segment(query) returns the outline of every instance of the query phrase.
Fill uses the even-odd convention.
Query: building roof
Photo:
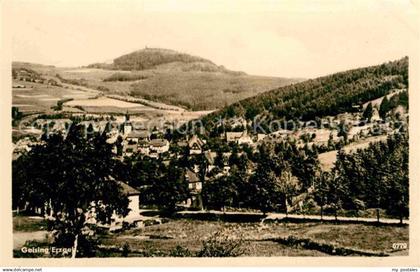
[[[188,144],[188,142],[184,140],[177,142],[177,145],[180,147],[186,147]]]
[[[127,136],[127,138],[147,138],[151,135],[150,134],[148,131],[144,130],[134,130],[130,132]]]
[[[152,140],[151,140],[150,144],[152,145],[150,146],[157,147],[163,147],[167,145],[168,143],[168,141],[164,139],[154,139]]]
[[[243,132],[226,132],[226,137],[237,138],[241,137],[243,134]]]
[[[189,183],[193,183],[198,182],[200,181],[198,177],[194,172],[189,169],[187,169],[185,174],[187,179]]]
[[[150,145],[148,141],[140,140],[137,145],[140,147],[147,148],[145,147],[149,147],[149,145]]]
[[[205,157],[211,166],[212,164],[213,166],[215,158],[217,155],[217,153],[215,152],[207,151],[205,152],[204,153]]]
[[[116,180],[114,177],[110,176],[108,176],[107,180],[113,181],[122,187],[123,194],[127,196],[138,195],[140,194],[140,191],[132,187],[126,183],[121,181]]]
[[[121,181],[116,181],[122,188],[124,194],[128,196],[140,195],[140,191]]]
[[[226,140],[229,141],[235,141],[243,137],[248,136],[246,131],[242,131],[244,132],[226,132]]]
[[[193,147],[195,145],[193,144],[197,144],[200,148],[204,145],[204,143],[197,135],[193,135],[189,141],[188,142],[189,147]]]

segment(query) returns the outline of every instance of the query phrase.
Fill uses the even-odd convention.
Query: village
[[[175,126],[168,126],[168,122],[160,120],[151,122],[139,121],[135,116],[128,113],[118,116],[106,114],[70,114],[68,118],[35,118],[30,127],[19,127],[29,135],[20,139],[14,143],[13,155],[15,160],[22,154],[30,151],[32,146],[43,144],[42,135],[55,134],[61,134],[65,137],[71,125],[75,122],[82,127],[86,136],[97,133],[106,135],[108,144],[112,145],[112,151],[118,160],[123,160],[131,157],[148,158],[161,161],[167,165],[172,157],[179,159],[186,151],[190,160],[201,155],[206,159],[205,180],[199,177],[200,166],[196,163],[185,169],[185,179],[188,183],[190,197],[178,205],[187,209],[203,210],[203,204],[201,194],[204,183],[230,174],[231,167],[229,161],[232,155],[232,147],[240,151],[237,155],[241,156],[245,152],[256,152],[259,146],[268,142],[293,142],[300,148],[311,148],[315,147],[320,151],[319,158],[326,169],[331,169],[335,158],[336,154],[327,155],[337,149],[337,144],[350,147],[354,145],[350,150],[355,150],[361,142],[365,146],[371,142],[385,140],[387,136],[401,129],[401,125],[406,122],[386,122],[379,116],[378,109],[379,104],[377,100],[372,115],[367,121],[363,116],[362,112],[341,114],[337,116],[323,119],[320,127],[309,123],[300,122],[297,129],[293,130],[281,129],[268,134],[258,133],[252,133],[250,125],[242,118],[236,118],[229,120],[225,123],[231,131],[225,131],[219,135],[218,143],[230,148],[212,150],[204,137],[198,134],[187,135],[181,139],[175,140],[167,133]],[[126,222],[132,225],[143,224],[144,218],[139,212],[147,206],[142,204],[139,188],[134,188],[123,181],[118,181],[129,200],[129,214],[123,218],[115,216],[113,223],[107,227],[114,231],[121,228]],[[340,134],[338,127],[341,120],[345,120],[348,130],[344,136]],[[402,120],[408,118],[408,114],[400,107],[396,111]],[[222,157],[223,167],[214,173],[217,164],[218,156]],[[41,207],[37,212],[41,214],[46,212],[49,208]],[[256,170],[251,166],[247,171],[251,173]]]
[[[367,231],[377,233],[376,225],[399,225],[398,230],[404,232],[409,220],[400,208],[375,208],[376,204],[365,205],[369,200],[348,199],[349,204],[336,205],[335,188],[337,171],[345,171],[339,175],[352,175],[353,171],[339,168],[342,163],[348,164],[345,156],[361,156],[365,150],[372,150],[390,141],[396,141],[406,133],[408,124],[407,89],[398,85],[382,96],[352,106],[348,111],[311,120],[296,118],[292,120],[274,120],[270,123],[261,123],[258,117],[253,120],[240,116],[211,119],[213,111],[192,111],[179,107],[121,94],[110,94],[104,89],[95,89],[48,72],[38,73],[25,67],[14,69],[12,117],[13,164],[19,165],[19,161],[24,161],[53,143],[56,136],[66,142],[69,134],[79,131],[82,138],[70,145],[91,145],[96,138],[104,138],[111,160],[101,157],[99,163],[110,164],[104,181],[119,187],[118,202],[127,202],[127,213],[114,209],[108,220],[102,220],[106,207],[101,200],[92,201],[83,212],[86,238],[97,239],[99,233],[105,237],[100,240],[101,247],[118,255],[127,244],[133,254],[149,254],[148,243],[157,244],[154,232],[170,237],[161,254],[167,256],[174,248],[172,239],[186,248],[198,251],[204,234],[197,238],[202,222],[221,221],[214,226],[222,230],[225,221],[234,221],[240,231],[246,222],[251,222],[264,232],[271,222],[286,222],[297,220],[297,226],[304,233],[308,219],[318,223],[324,234],[329,230],[322,226],[323,222],[334,224],[338,222],[372,224]],[[13,198],[13,212],[16,227],[56,221],[58,215],[50,197],[41,203],[27,198],[32,192],[23,193],[29,180],[24,175],[15,186]],[[31,243],[27,232],[17,231],[15,235],[15,249]],[[34,236],[32,243],[55,241],[50,232],[36,228],[48,238]],[[178,237],[169,235],[184,225]],[[280,254],[273,244],[269,254]],[[35,176],[39,173],[37,169],[27,170],[24,162],[23,171],[34,171]],[[329,193],[323,198],[319,197],[326,189]],[[252,229],[245,231],[247,235],[254,235]],[[84,151],[78,151],[78,156],[85,156]],[[144,239],[139,246],[135,239]],[[389,233],[379,232],[379,238]],[[328,181],[328,189],[321,187]],[[319,254],[310,250],[309,255]],[[255,244],[266,243],[258,240]],[[81,171],[88,170],[80,166]]]

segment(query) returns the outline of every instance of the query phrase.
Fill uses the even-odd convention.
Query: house
[[[241,136],[242,138],[243,132],[226,132],[225,134],[226,140],[229,144],[229,142],[233,142],[237,143],[238,140]]]
[[[226,122],[229,126],[233,128],[237,128],[240,127],[245,128],[247,127],[247,123],[246,119],[245,119],[241,117],[233,117],[226,121]]]
[[[136,221],[140,220],[140,193],[141,192],[136,189],[121,181],[115,181],[122,187],[123,195],[125,195],[128,199],[129,203],[128,205],[129,211],[128,215],[122,218],[123,221],[126,222],[132,223]]]
[[[120,135],[117,129],[113,128],[111,128],[110,131],[107,132],[106,135],[108,137],[106,141],[109,144],[115,144],[120,136]]]
[[[189,169],[187,169],[185,175],[186,180],[187,180],[189,185],[188,185],[191,192],[195,192],[197,193],[201,192],[202,188],[202,183],[199,179],[196,173]]]
[[[207,169],[207,173],[211,172],[215,167],[215,157],[217,156],[216,152],[212,152],[209,150],[204,152],[204,155],[206,159],[208,164]]]
[[[188,141],[184,140],[179,141],[177,142],[177,146],[181,148],[184,148],[188,146]]]
[[[142,130],[133,130],[126,135],[124,145],[124,153],[126,156],[130,156],[138,152],[145,155],[149,155],[152,144],[150,141],[150,134],[148,131]],[[161,153],[158,147],[153,151],[156,153]],[[154,144],[157,145],[157,143]]]
[[[189,187],[191,197],[186,202],[187,206],[202,209],[203,207],[202,199],[201,194],[203,184],[202,183],[198,177],[196,173],[189,169],[186,169],[185,174],[185,179],[188,183],[188,189]]]
[[[242,144],[253,144],[252,138],[248,135],[247,131],[242,131],[244,132],[226,132],[226,140],[228,143],[233,142],[241,145]]]
[[[133,154],[138,152],[138,147],[137,143],[135,143],[127,142],[123,147],[123,152],[125,156],[132,156]]]
[[[246,130],[243,135],[238,139],[237,143],[240,145],[249,144],[247,145],[252,145],[253,143],[253,141],[251,137],[246,133]]]
[[[147,142],[150,141],[151,137],[151,135],[149,131],[147,130],[141,130],[137,132],[137,136],[139,140],[139,141],[143,141]]]
[[[142,220],[144,218],[140,214],[140,192],[136,189],[121,181],[118,181],[111,177],[110,176],[109,180],[117,183],[121,187],[123,195],[128,198],[128,207],[129,213],[125,216],[117,215],[115,211],[113,213],[111,217],[111,223],[106,225],[98,224],[96,217],[96,205],[92,203],[92,208],[86,213],[87,223],[92,224],[96,224],[101,227],[107,228],[111,231],[115,231],[121,229],[125,223],[131,224],[136,223]]]
[[[131,130],[126,137],[127,142],[128,141],[135,142],[137,143],[141,141],[144,142],[148,142],[150,139],[150,133],[146,130]]]
[[[23,138],[19,140],[14,144],[13,145],[13,151],[12,160],[14,160],[24,153],[29,152],[32,148],[33,147],[37,145],[41,145],[45,143],[45,142],[38,139],[37,138],[35,142],[33,137],[39,137],[37,136],[32,135]]]
[[[188,142],[188,146],[190,150],[190,155],[197,154],[201,154],[203,150],[202,150],[205,143],[204,141],[200,139],[197,135],[193,135],[189,141]]]
[[[224,164],[222,169],[221,170],[216,176],[217,177],[228,175],[230,171],[229,160],[229,159],[232,154],[231,152],[223,152],[222,155]],[[214,169],[216,168],[215,162],[216,160],[217,155],[218,156],[216,152],[206,151],[205,150],[204,155],[208,163],[207,169],[207,173],[209,173]],[[240,152],[238,155],[242,155]]]
[[[272,133],[272,135],[273,135],[278,138],[286,138],[293,134],[293,131],[285,129],[282,129],[278,130]]]
[[[169,142],[165,139],[154,139],[150,141],[150,152],[159,154],[164,153],[169,151]]]
[[[142,220],[143,218],[140,213],[140,191],[130,186],[126,183],[114,179],[113,177],[109,176],[107,179],[108,182],[114,182],[118,184],[121,188],[121,192],[123,196],[128,198],[128,214],[125,216],[117,215],[115,211],[113,213],[111,217],[111,224],[102,225],[98,223],[97,218],[97,208],[101,206],[101,201],[91,203],[90,208],[85,214],[86,219],[86,223],[90,224],[94,224],[100,227],[108,228],[110,231],[121,229],[124,223],[128,223],[130,224],[138,222]],[[51,203],[46,202],[43,207],[35,207],[35,212],[41,215],[43,215],[53,221],[55,215],[51,207]]]
[[[143,154],[144,155],[149,155],[150,149],[150,143],[146,141],[139,141],[138,144],[138,149],[139,153]]]

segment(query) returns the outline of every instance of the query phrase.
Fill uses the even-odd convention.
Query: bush
[[[177,247],[172,250],[171,251],[169,254],[170,257],[192,257],[193,255],[188,249],[183,247],[179,245]]]
[[[197,253],[197,257],[236,257],[241,255],[244,253],[243,246],[243,239],[233,236],[233,232],[228,230],[220,231],[214,233],[207,239],[203,242],[202,249]]]
[[[128,256],[130,252],[130,248],[128,243],[127,242],[123,245],[122,252],[122,257],[128,257]]]

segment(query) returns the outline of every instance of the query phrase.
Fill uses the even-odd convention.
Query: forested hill
[[[265,118],[265,124],[271,120],[280,120],[284,119],[289,120],[302,118],[302,120],[312,120],[317,117],[332,116],[345,112],[357,111],[359,106],[366,102],[383,96],[394,89],[408,88],[408,56],[401,59],[375,66],[355,69],[297,83],[266,92],[250,98],[245,99],[235,103],[205,117],[204,122],[212,120],[216,118],[244,117],[248,120],[253,120],[257,115],[260,120]]]
[[[144,48],[116,58],[114,59],[112,64],[92,64],[87,67],[110,69],[117,70],[136,71],[152,69],[169,69],[173,70],[176,69],[184,71],[222,72],[234,72],[228,70],[222,66],[218,66],[209,60],[196,56],[194,56],[169,49],[157,48]],[[235,72],[242,74],[241,72]]]

